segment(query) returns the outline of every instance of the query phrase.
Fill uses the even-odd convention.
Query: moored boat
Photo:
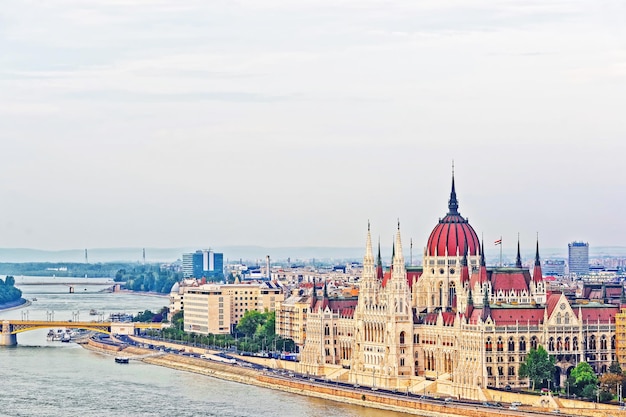
[[[115,360],[116,363],[124,364],[128,364],[129,362],[129,358],[127,357],[116,357]]]

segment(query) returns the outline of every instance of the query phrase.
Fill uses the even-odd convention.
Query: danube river
[[[47,329],[17,334],[18,347],[0,347],[0,416],[171,416],[309,416],[314,417],[355,416],[399,417],[405,414],[375,410],[239,384],[132,361],[127,365],[115,364],[112,357],[84,349],[73,343],[50,342],[46,340]],[[53,316],[54,320],[87,320],[99,318],[89,315],[90,310],[96,310],[106,318],[112,312],[134,313],[148,309],[156,311],[167,304],[167,298],[146,296],[124,293],[101,293],[103,286],[76,284],[72,295],[66,285],[20,285],[19,280],[16,284],[23,292],[23,297],[30,300],[35,299],[30,306],[15,310],[0,312],[0,318],[42,320]]]

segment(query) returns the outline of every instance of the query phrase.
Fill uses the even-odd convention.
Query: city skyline
[[[412,237],[416,254],[421,252],[434,225],[447,211],[453,159],[459,209],[489,246],[499,237],[511,248],[519,235],[523,249],[533,247],[538,232],[541,247],[555,248],[580,239],[591,246],[625,246],[626,224],[616,219],[615,211],[624,204],[624,177],[620,171],[626,128],[621,116],[626,90],[626,27],[619,17],[626,16],[626,5],[581,1],[489,2],[485,0],[435,2],[305,1],[292,4],[280,0],[208,4],[200,1],[118,2],[62,0],[53,4],[8,3],[1,11],[0,137],[5,145],[0,190],[0,247],[48,249],[127,247],[222,247],[231,245],[341,247],[362,247],[368,219],[374,234],[389,246],[399,217],[406,248]]]

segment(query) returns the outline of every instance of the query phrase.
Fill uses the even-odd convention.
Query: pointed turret
[[[381,250],[380,244],[380,240],[379,238],[378,245],[378,252],[377,261],[376,274],[378,281],[382,281],[384,277],[384,273],[382,261]]]
[[[484,239],[482,242],[481,253],[480,264],[478,274],[479,272],[479,276],[478,281],[481,285],[486,282],[487,282],[488,278],[484,254]]]
[[[539,249],[538,238],[537,238],[535,259],[533,273],[533,282],[537,283],[542,281],[543,280],[542,271],[539,253]]]
[[[468,253],[467,247],[466,245],[464,252],[461,265],[462,265],[461,274],[461,275],[460,279],[462,284],[464,284],[470,280],[467,255]]]
[[[392,270],[391,279],[403,279],[406,283],[406,272],[402,248],[400,229],[400,224],[398,220],[398,227],[393,247]]]
[[[480,266],[486,266],[485,262],[484,249],[484,237],[481,243],[480,256]]]
[[[363,281],[375,280],[376,277],[375,272],[375,268],[371,237],[371,233],[370,224],[368,220],[367,238],[366,241],[366,253],[364,257],[363,266]]]
[[[483,304],[481,317],[483,321],[486,321],[490,314],[489,296],[487,287],[485,287],[483,300]]]
[[[453,164],[452,173],[452,183],[450,196],[449,203],[448,205],[449,209],[448,215],[457,215],[459,214],[458,209],[458,201],[456,195],[455,187],[454,172],[454,166]]]
[[[519,233],[518,236],[517,249],[516,264],[516,268],[522,268],[521,254],[520,250],[520,246]]]

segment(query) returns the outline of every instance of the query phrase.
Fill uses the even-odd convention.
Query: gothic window
[[[509,352],[513,352],[515,349],[515,344],[513,338],[514,337],[510,337],[508,343],[508,350]]]
[[[492,367],[487,367],[487,373],[490,378],[492,375]]]
[[[405,333],[403,330],[400,334],[400,344],[405,344]]]
[[[536,351],[538,343],[537,338],[536,336],[532,336],[530,341],[531,349],[535,349]]]
[[[503,342],[501,337],[498,337],[497,344],[497,351],[502,352],[503,350]]]
[[[613,335],[611,339],[611,349],[614,350],[615,348],[615,335]]]
[[[548,343],[548,350],[552,352],[552,351],[556,350],[553,348],[555,347],[554,342],[554,338],[552,337],[550,337]]]
[[[503,367],[499,366],[501,367],[498,367],[498,375],[500,376],[504,376],[504,371]]]
[[[557,340],[557,350],[560,351],[563,349],[563,346],[561,337],[558,337]]]
[[[572,345],[574,351],[577,351],[578,349],[578,341],[577,337],[574,337],[572,341],[572,343],[573,347]]]
[[[590,339],[589,340],[589,349],[592,350],[596,350],[596,342],[595,335],[591,335]]]
[[[403,367],[405,366],[405,360],[406,359],[402,358],[400,360],[400,366]]]
[[[519,351],[521,352],[525,352],[526,350],[526,342],[524,337],[521,337],[519,343]]]
[[[569,313],[565,313],[564,320],[564,324],[570,324],[570,318]]]
[[[567,337],[565,339],[564,349],[567,351],[571,350],[570,349],[570,339],[571,338]]]
[[[561,324],[561,315],[562,314],[558,313],[556,318],[556,322],[557,324]]]
[[[493,351],[492,350],[492,344],[491,337],[488,337],[486,341],[486,343],[485,350],[489,352]]]
[[[508,376],[515,376],[515,368],[512,366],[511,365],[508,369]]]
[[[330,330],[328,325],[325,326],[325,330],[324,332],[325,336],[329,336],[330,334]]]
[[[606,350],[607,348],[607,343],[606,336],[604,335],[602,335],[600,342],[600,349],[602,350]]]

